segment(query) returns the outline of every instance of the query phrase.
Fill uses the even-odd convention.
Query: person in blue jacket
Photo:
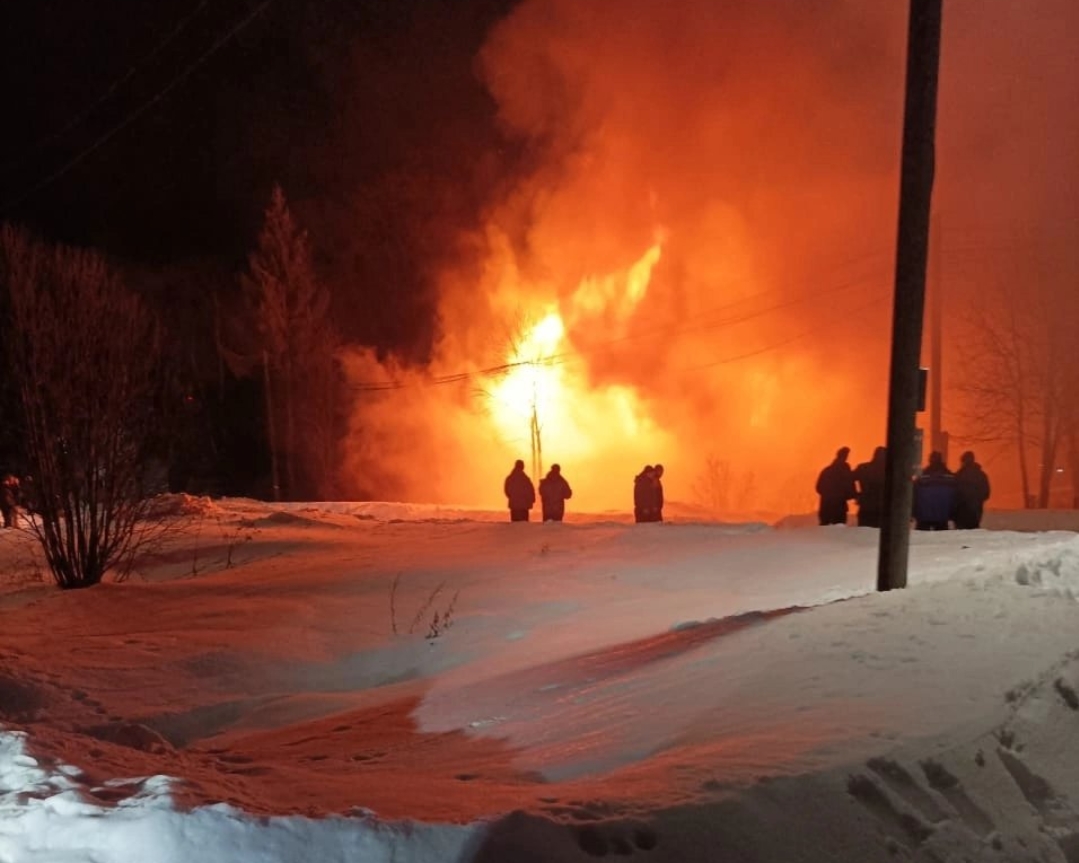
[[[929,461],[922,474],[914,483],[913,513],[916,530],[949,530],[949,522],[954,521],[958,495],[958,490],[955,475],[948,469],[940,452],[935,451],[930,454]]]

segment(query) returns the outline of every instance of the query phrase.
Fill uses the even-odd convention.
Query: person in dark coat
[[[949,521],[954,520],[957,500],[957,487],[955,475],[947,468],[941,453],[934,450],[930,455],[929,461],[921,476],[914,481],[914,491],[913,512],[916,530],[949,530]]]
[[[955,525],[957,529],[979,529],[983,514],[984,505],[990,496],[990,485],[988,477],[980,465],[976,462],[974,452],[968,451],[962,454],[960,467],[956,474],[957,498],[955,512]]]
[[[877,447],[870,461],[864,462],[855,467],[853,473],[856,489],[856,498],[858,506],[857,521],[859,526],[880,528],[884,502],[884,490],[886,470],[886,447]]]
[[[635,522],[640,523],[654,521],[654,505],[655,495],[654,466],[646,465],[642,471],[634,478],[634,508]]]
[[[517,460],[512,471],[506,478],[504,482],[504,493],[507,498],[512,522],[529,522],[529,514],[534,505],[536,497],[535,489],[531,480],[525,472],[523,460]]]
[[[818,477],[815,488],[820,497],[819,512],[818,511],[820,525],[846,524],[848,509],[848,501],[856,496],[853,472],[848,462],[850,447],[841,447],[837,452],[834,460],[822,470]]]
[[[656,464],[653,469],[652,476],[652,516],[651,521],[659,522],[663,522],[664,491],[662,482],[662,478],[664,474],[664,468],[662,464]]]
[[[539,495],[541,500],[542,514],[543,521],[554,521],[561,522],[564,516],[565,508],[565,501],[572,497],[572,491],[568,482],[561,473],[560,464],[553,464],[548,473],[539,483]]]
[[[13,528],[16,524],[16,515],[19,502],[19,479],[13,474],[6,474],[0,484],[0,512],[4,528]]]

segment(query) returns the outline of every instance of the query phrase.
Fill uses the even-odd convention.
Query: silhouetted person
[[[529,512],[533,508],[536,496],[534,487],[532,482],[525,472],[523,460],[517,460],[512,471],[506,478],[504,482],[504,492],[507,499],[512,522],[524,522],[529,521]]]
[[[664,467],[660,464],[654,465],[652,476],[653,487],[652,494],[652,516],[651,521],[659,522],[663,522],[664,492],[662,478],[664,474]]]
[[[651,465],[646,465],[641,472],[634,479],[634,509],[635,521],[639,523],[654,521],[655,481],[654,474],[655,468]]]
[[[548,473],[539,483],[539,495],[541,500],[542,514],[543,521],[554,521],[561,522],[564,516],[565,508],[565,501],[572,497],[572,491],[568,482],[561,473],[560,464],[553,464]]]
[[[853,473],[856,489],[856,498],[858,506],[857,521],[859,526],[880,528],[884,502],[886,447],[877,447],[870,461],[861,463],[854,468]]]
[[[11,528],[15,527],[17,509],[19,501],[19,479],[12,474],[6,474],[0,484],[0,514],[2,518],[4,528]]]
[[[819,521],[820,525],[846,524],[848,509],[848,501],[855,497],[855,489],[853,473],[848,461],[850,451],[849,447],[841,447],[837,452],[834,460],[822,470],[818,477],[815,488],[820,497],[819,512]]]
[[[980,465],[976,462],[974,452],[968,451],[962,454],[960,467],[955,475],[957,494],[954,520],[957,529],[979,529],[983,514],[984,505],[990,496],[990,485],[988,477]]]
[[[950,521],[955,517],[957,498],[957,487],[955,475],[946,467],[941,452],[934,451],[930,455],[929,461],[921,476],[914,481],[913,512],[916,530],[948,530]]]

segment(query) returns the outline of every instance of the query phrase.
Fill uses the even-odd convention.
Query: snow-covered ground
[[[64,593],[46,584],[33,540],[21,530],[0,535],[0,863],[113,863],[117,861],[583,861],[608,855],[653,861],[1079,861],[1079,711],[1079,514],[990,513],[983,531],[912,535],[910,588],[876,594],[876,531],[815,527],[808,517],[765,523],[629,524],[621,514],[574,515],[568,524],[507,524],[504,513],[393,504],[288,505],[176,499],[175,529],[129,582]]]

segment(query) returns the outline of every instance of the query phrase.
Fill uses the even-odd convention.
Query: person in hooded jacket
[[[974,452],[968,451],[962,454],[960,467],[955,475],[957,490],[957,497],[955,511],[955,525],[957,529],[978,529],[982,520],[984,505],[990,496],[990,485],[989,480],[981,465],[976,462]]]
[[[643,469],[634,479],[634,508],[635,522],[640,523],[654,521],[655,503],[655,487],[654,466],[646,465]]]
[[[914,483],[913,515],[916,529],[932,531],[949,529],[949,523],[955,516],[957,497],[956,477],[946,466],[942,453],[935,451],[930,454],[929,461],[922,474]]]
[[[531,480],[525,472],[523,460],[517,460],[512,471],[506,478],[504,482],[504,493],[507,498],[510,515],[512,522],[529,522],[529,514],[534,505],[536,497],[535,489]]]
[[[548,473],[539,483],[539,495],[541,500],[542,516],[543,521],[562,521],[565,513],[565,501],[572,497],[572,490],[568,482],[561,473],[560,464],[553,464]]]
[[[860,464],[854,468],[853,476],[856,487],[856,498],[858,506],[857,525],[880,528],[884,503],[884,490],[886,470],[886,447],[880,446],[875,449],[871,460]]]
[[[820,472],[815,488],[820,500],[818,515],[820,525],[846,524],[848,509],[848,501],[856,497],[853,472],[848,462],[850,448],[844,446],[837,451],[835,459]]]

